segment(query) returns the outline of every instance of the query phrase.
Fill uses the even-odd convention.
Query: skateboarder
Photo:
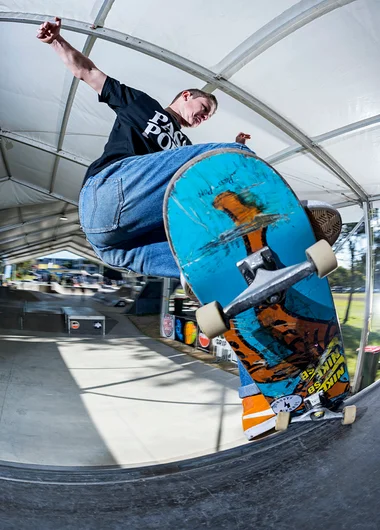
[[[197,89],[188,89],[180,92],[166,108],[142,91],[131,88],[108,76],[98,69],[90,59],[71,46],[60,34],[61,20],[57,17],[54,22],[45,22],[39,27],[37,38],[52,47],[75,77],[84,81],[98,93],[100,102],[105,102],[116,114],[116,119],[102,156],[90,165],[86,173],[79,201],[79,215],[82,228],[98,257],[107,265],[146,275],[180,278],[180,273],[169,247],[164,229],[162,212],[165,190],[171,178],[182,165],[197,156],[208,151],[225,147],[232,147],[250,151],[244,142],[251,137],[244,133],[239,133],[234,143],[212,143],[193,145],[181,128],[195,128],[213,116],[219,106],[215,96]],[[332,237],[336,239],[340,229],[340,215],[325,203],[309,208],[308,214],[318,230],[322,230],[322,237],[326,237],[326,227],[333,232]]]

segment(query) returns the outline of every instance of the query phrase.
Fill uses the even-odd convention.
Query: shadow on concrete
[[[62,462],[84,462],[109,465],[116,463],[89,415],[82,399],[83,393],[72,376],[56,344],[52,341],[42,342],[36,338],[29,340],[9,337],[8,340],[1,339],[0,370],[0,460],[18,460],[47,463],[55,462],[57,454],[61,455]],[[89,460],[89,445],[91,449],[91,462]]]

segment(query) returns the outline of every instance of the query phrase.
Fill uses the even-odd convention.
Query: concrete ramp
[[[123,286],[116,290],[112,290],[108,291],[100,290],[93,296],[92,300],[98,302],[102,303],[104,305],[114,307],[124,307],[131,304],[133,300],[137,293],[133,286]]]
[[[339,421],[294,425],[287,431],[250,444],[201,458],[161,465],[126,469],[114,468],[46,468],[5,465],[0,467],[0,505],[2,529],[87,529],[96,530],[156,528],[161,529],[260,529],[293,530],[297,528],[375,530],[379,529],[380,455],[378,444],[380,437],[380,382],[376,382],[350,401],[358,406],[358,420],[351,426],[342,426]]]
[[[149,279],[146,283],[134,302],[128,307],[127,306],[126,314],[136,315],[153,314],[159,314],[161,309],[163,280],[159,278],[155,279]]]
[[[53,282],[51,288],[51,292],[63,295],[69,295],[88,296],[92,296],[99,290],[98,286],[83,285],[81,286],[70,286],[62,285],[57,282]]]

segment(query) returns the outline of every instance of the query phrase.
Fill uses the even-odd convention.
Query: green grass
[[[360,345],[361,334],[364,323],[364,318],[365,304],[364,293],[354,293],[348,320],[346,324],[342,323],[346,310],[348,298],[348,294],[340,294],[334,293],[334,299],[339,318],[342,324],[342,330],[349,372],[351,377],[355,374],[357,355],[357,350]],[[375,293],[374,298],[372,322],[371,330],[369,336],[368,344],[373,345],[380,345],[380,295]],[[378,371],[378,379],[380,374]]]

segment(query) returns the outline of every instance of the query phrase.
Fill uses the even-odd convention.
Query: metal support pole
[[[167,338],[170,336],[165,334],[164,327],[164,321],[165,315],[169,314],[169,303],[171,290],[172,280],[169,278],[164,278],[164,280],[162,283],[162,296],[161,304],[160,327],[160,333],[161,337],[165,337]],[[173,336],[174,339],[174,333]]]
[[[162,295],[161,309],[160,322],[160,330],[162,329],[161,327],[165,314],[169,313],[169,302],[171,291],[171,279],[169,278],[164,278],[163,282]]]
[[[340,251],[345,244],[359,229],[363,223],[364,222],[364,218],[363,216],[360,220],[351,231],[344,239],[344,240],[339,243],[340,244],[335,247],[334,248],[334,252],[336,253]]]
[[[361,383],[365,354],[365,348],[367,344],[371,323],[372,316],[373,296],[373,266],[372,243],[372,231],[370,215],[371,212],[370,203],[367,201],[363,203],[363,208],[366,236],[367,240],[366,263],[366,286],[365,309],[363,326],[355,374],[353,384],[353,392],[355,393],[359,391]]]

